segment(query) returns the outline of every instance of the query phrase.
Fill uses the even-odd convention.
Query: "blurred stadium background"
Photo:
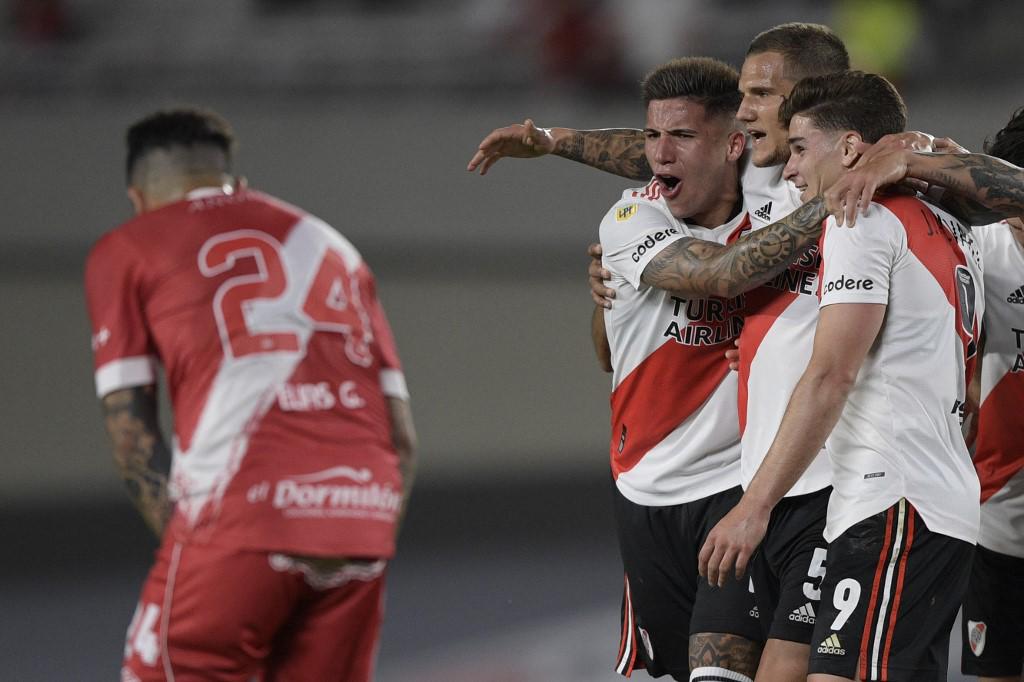
[[[157,106],[202,103],[232,120],[241,141],[238,168],[253,184],[320,215],[352,239],[374,267],[403,355],[422,443],[420,477],[392,577],[378,672],[380,681],[491,682],[612,680],[621,576],[610,513],[606,442],[608,382],[590,355],[585,251],[605,210],[627,183],[554,159],[502,162],[484,179],[463,171],[479,140],[492,128],[533,116],[539,123],[594,127],[642,125],[635,84],[647,69],[672,56],[709,53],[739,65],[750,37],[771,25],[792,20],[828,22],[848,41],[857,67],[889,74],[908,100],[913,128],[953,137],[974,150],[1024,103],[1024,70],[1018,48],[1024,5],[1016,1],[896,0],[752,2],[745,0],[190,0],[8,0],[0,6],[0,174],[5,218],[0,233],[0,294],[3,457],[0,461],[0,680],[115,680],[124,631],[155,546],[119,488],[93,393],[88,329],[80,284],[82,263],[91,242],[130,214],[123,190],[123,128]]]

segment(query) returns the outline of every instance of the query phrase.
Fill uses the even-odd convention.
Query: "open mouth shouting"
[[[662,198],[671,199],[678,195],[682,186],[682,182],[680,178],[673,175],[660,173],[655,176],[655,177],[661,189]]]

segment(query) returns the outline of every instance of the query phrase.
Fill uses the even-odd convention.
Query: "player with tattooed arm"
[[[121,681],[277,680],[370,681],[382,614],[385,572],[412,483],[415,439],[404,378],[372,274],[352,244],[321,220],[267,195],[245,189],[230,175],[233,135],[225,120],[209,112],[186,109],[154,113],[133,125],[127,133],[127,191],[137,216],[102,236],[89,255],[84,282],[92,325],[96,383],[121,476],[146,523],[163,539],[127,633]],[[157,422],[157,366],[163,366],[174,413],[174,446],[168,447]]]
[[[984,261],[985,305],[979,367],[969,395],[974,418],[972,437],[974,463],[981,482],[981,528],[969,586],[963,607],[961,669],[964,674],[979,675],[981,682],[1020,682],[1024,665],[1024,552],[1024,419],[1020,419],[1020,407],[1024,402],[1024,219],[1018,217],[972,229]],[[1024,109],[1020,109],[986,147],[987,154],[1019,166],[1024,165]]]
[[[820,595],[819,586],[824,573],[826,544],[822,536],[831,477],[824,452],[774,511],[764,550],[755,557],[751,571],[760,618],[768,636],[756,679],[774,682],[804,682],[806,666]],[[810,355],[817,310],[818,253],[816,244],[799,258],[746,296],[743,357],[739,375],[739,417],[742,434],[741,483],[749,481],[768,448],[782,418],[782,411]],[[778,121],[778,108],[801,77],[844,71],[850,66],[843,42],[825,26],[793,22],[774,27],[756,36],[750,45],[738,80],[742,98],[737,117],[750,133],[749,161],[742,174],[743,191],[754,235],[777,215],[785,215],[801,204],[798,192],[782,178],[783,165],[789,155],[786,130]],[[627,129],[588,131],[552,128],[549,133],[530,125],[498,129],[485,139],[470,165],[486,172],[500,156],[534,156],[545,150],[617,174],[646,179],[653,173],[643,155],[643,133]],[[597,260],[590,270],[597,303],[614,310],[617,291],[603,286],[610,273]],[[902,143],[919,143],[918,135],[907,135]]]

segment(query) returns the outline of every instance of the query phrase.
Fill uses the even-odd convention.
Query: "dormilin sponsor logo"
[[[269,500],[273,508],[282,511],[285,516],[324,517],[352,517],[388,520],[393,519],[401,505],[402,495],[389,484],[382,485],[373,480],[373,474],[369,469],[337,466],[319,472],[282,478],[274,483],[272,492],[270,482],[263,482],[250,488],[246,497],[251,504]]]
[[[671,227],[664,230],[659,230],[646,236],[644,240],[635,248],[631,256],[633,262],[638,263],[645,253],[657,244],[672,236],[679,235],[681,231],[676,227]]]
[[[859,279],[852,278],[841,274],[839,277],[825,283],[822,288],[822,295],[836,291],[868,291],[873,290],[875,285],[873,280],[867,278]]]

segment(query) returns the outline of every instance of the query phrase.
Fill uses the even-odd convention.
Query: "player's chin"
[[[788,154],[783,152],[769,142],[767,138],[762,138],[757,146],[753,147],[750,159],[754,166],[759,167],[769,167],[784,164],[788,159]]]

